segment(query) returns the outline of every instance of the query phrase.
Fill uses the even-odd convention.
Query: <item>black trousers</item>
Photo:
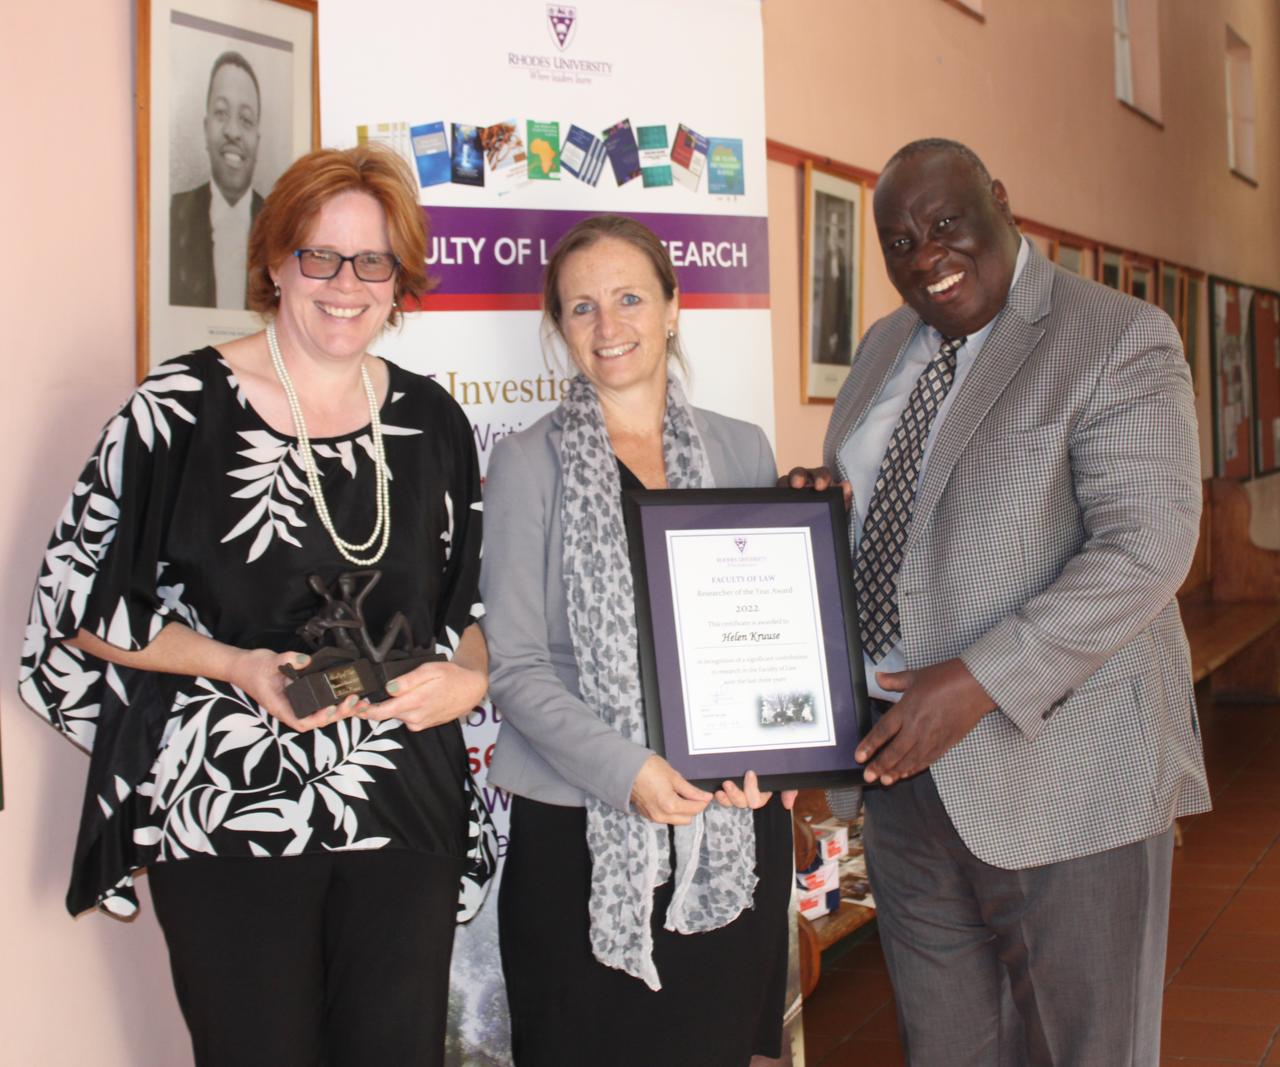
[[[443,1063],[448,986],[461,860],[402,851],[313,853],[289,858],[196,858],[157,864],[149,870],[154,905],[167,942],[177,996],[191,1035],[197,1067],[363,1067],[398,1064],[426,1067]]]

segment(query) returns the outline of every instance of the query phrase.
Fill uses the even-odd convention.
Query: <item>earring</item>
[[[675,337],[675,330],[669,329],[666,334],[667,341],[672,341]]]
[[[274,299],[279,300],[281,294],[281,290],[279,285],[274,285]]]

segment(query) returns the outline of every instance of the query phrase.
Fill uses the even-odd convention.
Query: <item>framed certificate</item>
[[[711,788],[754,769],[766,789],[852,784],[862,779],[853,754],[870,721],[851,574],[845,510],[840,490],[715,489],[711,490],[630,490],[624,493],[624,511],[635,589],[640,667],[649,745],[692,782]]]

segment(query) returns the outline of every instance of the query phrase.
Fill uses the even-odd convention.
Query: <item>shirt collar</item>
[[[228,224],[239,224],[247,228],[251,217],[252,190],[247,190],[234,206],[228,202],[215,182],[211,181],[210,222],[215,229]]]

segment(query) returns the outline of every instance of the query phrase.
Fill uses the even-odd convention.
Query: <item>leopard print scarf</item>
[[[569,625],[585,703],[623,737],[644,746],[647,737],[639,679],[633,586],[622,513],[620,477],[596,391],[584,376],[574,378],[559,409],[564,422],[559,455],[564,479],[561,512]],[[592,862],[592,883],[589,907],[591,945],[597,960],[643,980],[654,991],[662,987],[652,956],[651,920],[654,890],[672,876],[669,827],[587,796],[587,840]],[[675,884],[664,927],[685,935],[725,927],[752,904],[756,881],[753,812],[712,804],[688,826],[675,827]],[[670,488],[713,487],[714,481],[703,443],[679,383],[670,378],[662,443]]]

